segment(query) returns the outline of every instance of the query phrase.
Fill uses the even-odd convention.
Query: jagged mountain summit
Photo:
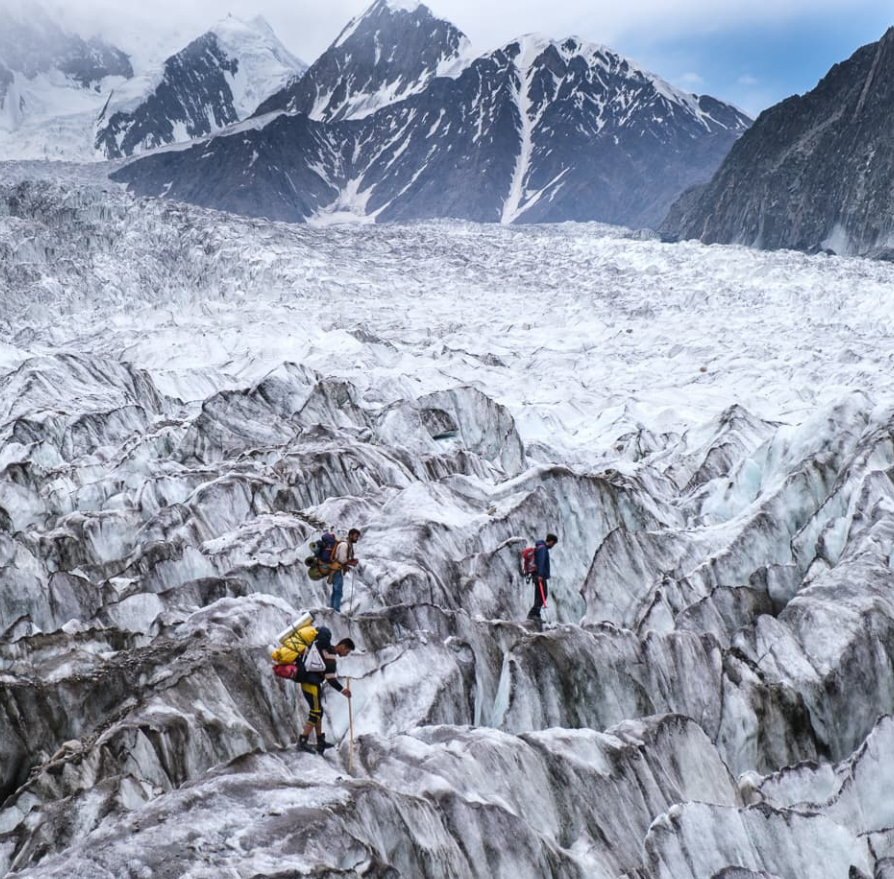
[[[362,18],[355,20],[303,80],[263,106],[250,128],[241,127],[181,153],[149,156],[114,175],[138,194],[160,196],[254,216],[293,221],[354,217],[384,222],[450,217],[485,222],[540,222],[596,220],[640,227],[657,225],[681,190],[709,176],[750,121],[743,113],[717,100],[683,93],[608,49],[573,39],[558,41],[536,36],[521,38],[462,66],[461,36],[418,5],[411,13],[398,4],[378,0]],[[370,56],[397,57],[393,48],[437,27],[447,33],[449,52],[424,59],[425,89],[408,88],[403,69],[385,65],[381,79],[363,80]],[[446,63],[451,65],[450,76],[434,76]],[[371,113],[385,93],[390,102]],[[347,62],[367,58],[355,71]]]
[[[450,23],[438,18],[425,6],[414,0],[377,0],[369,10],[349,23],[330,47],[314,62],[306,73],[280,92],[272,95],[257,108],[256,116],[278,111],[306,114],[314,119],[332,121],[368,115],[384,105],[422,91],[434,77],[457,71],[471,60],[471,48],[465,35]]]
[[[839,254],[894,257],[894,151],[894,28],[890,28],[878,42],[860,48],[849,60],[835,65],[811,93],[790,98],[762,113],[756,123],[735,145],[708,186],[686,196],[667,219],[663,228],[684,238],[697,238],[706,242],[737,243],[768,249],[828,250]]]
[[[0,32],[0,158],[45,158],[84,161],[120,158],[159,146],[207,135],[249,116],[260,102],[306,69],[306,65],[287,51],[262,17],[246,23],[230,16],[162,63],[134,72],[125,53],[95,40],[89,43],[64,33],[37,6],[28,18],[22,10],[30,8],[22,4],[16,13],[5,13],[14,25]]]
[[[249,116],[262,100],[305,70],[306,66],[283,46],[265,20],[259,16],[246,24],[230,15],[222,22],[166,61],[157,84],[149,93],[130,100],[114,101],[114,94],[97,121],[95,149],[107,158],[120,158],[160,146],[206,136]]]

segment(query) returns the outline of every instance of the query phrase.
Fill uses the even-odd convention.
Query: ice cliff
[[[5,165],[0,218],[0,875],[31,877],[335,877],[829,877],[894,877],[894,668],[894,399],[889,366],[894,319],[884,298],[894,269],[881,263],[661,242],[601,225],[520,229],[453,224],[319,230],[264,223],[171,204],[133,200],[86,170]],[[359,645],[340,670],[352,678],[354,741],[349,742],[346,699],[328,699],[326,727],[340,746],[325,759],[294,750],[304,701],[269,671],[269,644],[300,607]],[[327,610],[326,584],[308,580],[303,559],[321,524],[364,529],[342,615]],[[532,599],[517,570],[520,547],[549,529],[558,533],[549,626],[537,633],[520,624]]]

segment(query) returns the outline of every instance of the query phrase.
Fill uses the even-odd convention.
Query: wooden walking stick
[[[349,732],[350,736],[349,741],[349,747],[348,768],[349,772],[352,771],[353,749],[353,723],[352,698],[349,698],[348,708],[349,710]],[[351,679],[348,675],[346,679],[348,689],[350,689],[350,683]]]

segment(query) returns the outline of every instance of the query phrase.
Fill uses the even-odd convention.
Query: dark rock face
[[[894,155],[889,147],[894,137],[894,27],[876,43],[862,47],[848,61],[835,65],[812,92],[788,99],[763,113],[731,151],[713,180],[691,204],[678,206],[664,223],[666,231],[707,242],[738,243],[769,249],[830,250],[840,254],[880,256],[894,254]]]
[[[298,222],[321,212],[349,211],[388,222],[450,217],[482,222],[550,222],[594,220],[636,226],[656,226],[680,191],[709,176],[749,121],[741,112],[710,98],[686,95],[607,50],[566,39],[563,43],[528,37],[474,61],[458,77],[435,77],[423,91],[362,118],[325,122],[346,116],[348,105],[362,103],[356,92],[323,100],[322,68],[315,64],[305,91],[293,89],[278,102],[281,109],[299,111],[294,115],[281,115],[256,130],[221,138],[180,154],[148,157],[117,172],[115,177],[141,195],[163,196],[260,217]],[[376,32],[364,20],[348,38],[370,41]],[[405,80],[386,65],[381,79],[369,87]],[[355,83],[359,78],[340,68],[341,81]]]
[[[420,90],[444,67],[458,62],[468,41],[462,32],[448,22],[438,19],[422,4],[412,10],[392,8],[387,0],[377,0],[367,13],[351,22],[334,42],[300,79],[262,103],[254,116],[277,111],[306,114],[317,120],[334,121],[371,112],[379,105],[405,97]]]
[[[107,76],[132,77],[133,72],[129,59],[124,53],[96,38],[86,41],[80,37],[66,33],[38,6],[29,9],[27,18],[20,17],[13,11],[0,7],[0,62],[10,70],[18,72],[30,78],[57,68],[86,89]]]
[[[189,138],[205,136],[212,131],[212,123],[217,128],[239,121],[226,73],[235,74],[238,69],[238,60],[229,58],[221,47],[215,34],[209,32],[191,43],[182,51],[165,62],[163,79],[152,95],[133,112],[115,112],[108,120],[100,119],[95,146],[109,158],[118,158],[131,154],[139,148],[150,148],[176,141],[175,127],[181,126]]]

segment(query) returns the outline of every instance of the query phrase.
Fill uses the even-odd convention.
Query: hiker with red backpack
[[[527,616],[528,620],[535,622],[541,622],[541,609],[546,606],[548,591],[548,582],[550,578],[550,557],[549,552],[558,542],[558,536],[548,532],[544,540],[536,541],[533,553],[533,564],[527,563],[534,569],[525,571],[530,574],[534,587],[534,603]],[[530,555],[529,550],[524,551]]]

